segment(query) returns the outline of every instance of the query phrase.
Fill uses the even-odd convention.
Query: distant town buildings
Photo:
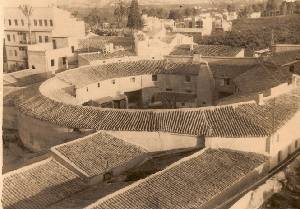
[[[32,7],[32,13],[27,17],[25,16],[20,8],[16,7],[4,8],[4,28],[6,60],[4,60],[4,72],[10,72],[24,69],[42,67],[42,63],[37,63],[38,60],[45,60],[40,62],[51,63],[43,66],[46,67],[40,70],[48,70],[47,66],[51,66],[51,69],[57,69],[60,62],[65,63],[68,58],[75,51],[76,43],[75,45],[76,39],[81,38],[85,36],[85,31],[84,22],[78,21],[71,16],[69,12],[51,6],[49,7]],[[56,54],[50,57],[40,54],[42,57],[37,58],[37,51],[47,51],[47,54]],[[71,50],[63,50],[59,48],[68,48]],[[73,42],[68,38],[74,38]],[[33,46],[37,44],[39,46]]]

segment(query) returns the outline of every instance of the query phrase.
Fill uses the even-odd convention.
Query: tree
[[[266,7],[266,10],[269,11],[274,11],[278,9],[277,1],[275,0],[268,0]]]
[[[140,10],[139,9],[138,0],[132,0],[130,7],[129,6],[128,21],[127,26],[132,29],[141,29],[143,26]]]
[[[20,5],[19,8],[22,12],[23,14],[27,19],[28,27],[29,35],[29,39],[27,41],[27,45],[28,43],[30,44],[32,43],[31,38],[31,18],[33,10],[32,6],[25,4],[27,5]]]
[[[236,10],[235,6],[233,4],[229,4],[228,6],[227,4],[227,11],[230,12],[235,12]]]
[[[123,1],[121,0],[119,0],[119,2],[116,7],[114,11],[114,14],[117,18],[118,26],[120,29],[120,25],[123,21],[123,20],[127,13],[127,7]]]
[[[284,1],[281,5],[281,9],[280,7],[281,13],[282,15],[286,15],[287,13],[287,2]]]
[[[187,17],[189,17],[193,15],[193,9],[191,8],[185,8],[184,11],[184,15]]]
[[[178,19],[182,19],[183,17],[183,15],[181,11],[177,9],[175,10],[170,10],[169,17],[169,19],[178,20]]]

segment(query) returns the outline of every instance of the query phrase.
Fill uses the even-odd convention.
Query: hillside
[[[281,43],[300,44],[300,14],[294,14],[296,15],[286,16],[270,17],[255,19],[238,19],[233,22],[233,27],[232,31],[224,34],[215,34],[211,36],[200,39],[196,39],[198,43],[203,44],[220,44],[232,46],[242,47],[246,49],[246,54],[252,57],[252,51],[262,49],[270,46],[271,42],[272,30],[274,34],[274,39],[276,43]]]

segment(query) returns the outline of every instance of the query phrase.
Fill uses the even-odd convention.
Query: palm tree
[[[33,43],[31,41],[31,18],[33,10],[32,6],[31,6],[27,4],[23,5],[20,5],[19,8],[27,19],[28,24],[29,38],[27,42],[27,45],[29,40],[29,44]]]

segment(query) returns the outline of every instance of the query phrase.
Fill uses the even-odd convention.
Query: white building
[[[15,71],[19,69],[24,69],[28,68],[28,45],[52,42],[56,38],[61,38],[74,37],[79,38],[84,37],[85,33],[84,21],[78,21],[72,17],[70,13],[52,6],[47,7],[32,7],[32,14],[29,19],[26,17],[18,7],[8,7],[4,9],[4,25],[5,47],[7,59],[6,62],[6,69],[3,71]],[[30,34],[31,32],[31,37],[29,38]]]

